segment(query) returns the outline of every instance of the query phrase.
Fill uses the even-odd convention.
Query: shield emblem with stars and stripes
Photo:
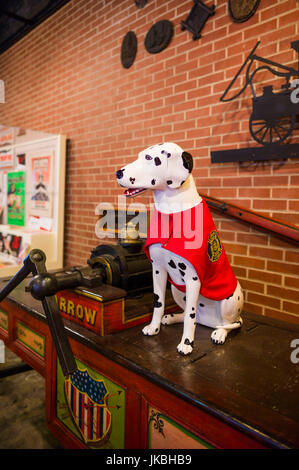
[[[86,370],[78,370],[65,380],[65,393],[68,406],[74,422],[82,437],[85,443],[102,444],[109,435],[111,427],[111,414],[107,407],[106,399],[109,394],[103,381],[93,379]]]

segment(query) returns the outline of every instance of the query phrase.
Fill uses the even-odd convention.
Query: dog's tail
[[[230,324],[220,325],[216,326],[216,329],[220,329],[220,328],[233,330],[241,327],[243,323],[243,319],[242,321],[241,317],[238,321]]]

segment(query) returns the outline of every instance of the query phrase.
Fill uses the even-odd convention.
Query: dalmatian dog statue
[[[183,322],[183,335],[177,350],[182,355],[189,354],[193,351],[196,322],[214,329],[210,337],[215,344],[223,344],[229,332],[242,326],[241,312],[243,307],[243,294],[239,283],[234,275],[220,240],[207,204],[198,193],[192,176],[193,160],[192,156],[175,143],[164,143],[147,148],[139,153],[138,159],[117,171],[116,176],[119,184],[126,188],[125,195],[130,198],[137,195],[148,189],[153,190],[155,206],[151,220],[145,245],[145,252],[152,263],[153,273],[154,309],[151,323],[144,327],[142,331],[144,335],[155,335],[159,333],[161,324],[166,325]],[[167,280],[171,283],[172,294],[176,303],[183,309],[183,313],[164,315],[165,295]]]

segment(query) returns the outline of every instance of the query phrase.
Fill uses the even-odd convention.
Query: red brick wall
[[[248,130],[248,120],[251,113],[251,97],[249,89],[236,101],[221,104],[220,96],[258,39],[262,42],[257,53],[264,57],[296,67],[297,59],[294,51],[290,49],[290,42],[299,37],[299,3],[295,0],[262,0],[256,14],[246,23],[233,23],[228,14],[226,0],[205,1],[207,5],[216,4],[216,14],[207,21],[199,41],[193,41],[190,32],[180,30],[180,21],[186,18],[193,4],[192,0],[149,0],[145,9],[137,9],[133,0],[74,0],[0,56],[0,77],[6,83],[6,104],[0,104],[0,123],[64,134],[70,139],[68,148],[65,259],[67,265],[85,263],[92,247],[99,243],[94,232],[96,220],[95,207],[101,201],[114,202],[121,191],[115,180],[114,173],[123,163],[134,159],[137,153],[146,146],[163,141],[175,141],[194,155],[196,184],[201,192],[244,206],[293,224],[299,224],[299,160],[287,160],[280,166],[273,161],[263,166],[241,169],[238,164],[210,164],[210,151],[254,145]],[[246,293],[246,308],[252,312],[299,321],[298,300],[298,251],[292,246],[244,224],[215,214],[215,219],[227,252]],[[175,34],[168,48],[159,54],[147,54],[143,43],[145,35],[153,23],[162,19],[173,21]],[[120,64],[120,48],[123,37],[131,29],[138,37],[138,52],[134,65],[126,71]],[[257,77],[257,92],[270,77],[264,72]],[[149,202],[151,197],[140,197],[139,202]],[[291,142],[298,143],[298,129]]]

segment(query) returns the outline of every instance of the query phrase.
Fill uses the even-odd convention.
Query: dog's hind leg
[[[242,326],[243,322],[241,315],[242,310],[244,301],[243,294],[242,290],[239,283],[232,297],[223,300],[220,305],[222,322],[218,325],[216,325],[216,329],[212,332],[211,337],[213,344],[222,344],[224,343],[229,332]]]
[[[173,297],[174,300],[178,306],[185,310],[186,302],[186,294],[177,289],[174,285],[171,285],[171,290]],[[184,314],[183,312],[181,313],[173,313],[164,315],[162,319],[162,324],[164,325],[168,325],[176,323],[182,323],[184,320]]]
[[[239,321],[232,324],[228,324],[226,325],[220,326],[215,330],[212,332],[211,337],[213,343],[216,344],[222,344],[224,343],[229,332],[242,326],[243,322],[241,316]]]

